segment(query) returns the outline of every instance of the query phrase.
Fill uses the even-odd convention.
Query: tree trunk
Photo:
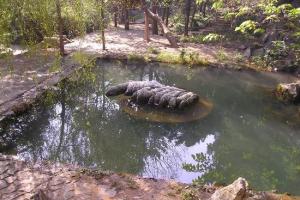
[[[206,0],[203,4],[202,10],[203,16],[204,17],[206,17],[206,10],[207,2]]]
[[[156,14],[152,13],[147,7],[145,0],[141,0],[141,3],[145,13],[153,20],[157,21],[162,30],[164,35],[165,35],[169,42],[171,46],[171,47],[175,48],[179,47],[178,46],[176,39],[173,34],[172,34],[168,28],[164,23],[161,18]]]
[[[117,27],[118,25],[118,10],[119,9],[115,8],[114,17],[114,27]]]
[[[152,34],[157,35],[158,35],[158,24],[156,20],[152,20]],[[155,14],[157,14],[157,6],[158,5],[154,4],[152,6],[152,12]]]
[[[56,0],[56,10],[58,26],[59,43],[60,55],[63,56],[64,56],[65,51],[64,50],[64,42],[63,31],[64,25],[63,27],[63,22],[61,14],[61,7],[60,0]]]
[[[101,31],[102,45],[102,49],[104,50],[106,49],[105,44],[105,33],[104,18],[104,0],[101,0]]]
[[[169,7],[167,7],[166,10],[166,23],[165,23],[168,28],[169,19],[170,11],[169,12]]]
[[[162,19],[165,23],[166,13],[166,8],[164,6],[162,13]]]
[[[189,26],[190,16],[191,0],[185,0],[185,22],[184,35],[187,36],[188,36]]]
[[[193,26],[193,24],[195,16],[197,9],[197,5],[195,1],[194,0],[194,5],[192,14],[191,18],[190,27],[191,29]]]
[[[125,30],[129,30],[129,13],[128,9],[125,9],[124,13],[125,11],[124,15],[125,13]]]
[[[145,13],[147,12],[144,12],[145,24],[144,39],[147,43],[150,41],[149,32],[149,18],[147,14]]]

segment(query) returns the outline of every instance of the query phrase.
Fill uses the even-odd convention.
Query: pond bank
[[[282,199],[289,200],[295,200],[300,198],[268,192],[254,192],[247,188],[247,182],[241,178],[237,179],[234,183],[226,187],[212,186],[194,186],[178,183],[174,181],[169,181],[145,178],[140,177],[127,174],[119,174],[79,168],[74,166],[58,164],[47,162],[36,164],[27,163],[11,156],[7,156],[0,154],[0,199],[38,199],[42,200],[63,199],[143,199],[162,199],[166,200],[181,199],[187,200],[200,199],[210,199],[214,200],[229,199],[261,200],[265,199],[276,200]]]

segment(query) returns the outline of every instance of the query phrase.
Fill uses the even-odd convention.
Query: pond
[[[253,188],[261,190],[277,189],[282,192],[287,192],[300,195],[300,108],[292,105],[284,105],[275,99],[272,92],[277,83],[295,81],[293,77],[281,74],[234,71],[206,68],[191,69],[185,66],[158,64],[127,63],[116,61],[106,61],[102,60],[80,72],[60,84],[57,89],[50,92],[29,111],[15,118],[2,122],[0,128],[0,152],[7,154],[13,154],[25,160],[34,161],[50,160],[82,166],[118,172],[126,172],[148,177],[174,179],[183,182],[190,183],[194,180],[208,182],[229,183],[240,176],[245,177]],[[197,121],[182,123],[167,123],[151,122],[129,115],[121,109],[116,98],[107,98],[104,94],[108,87],[129,80],[156,80],[164,84],[172,85],[192,91],[213,103],[213,109],[207,116]]]

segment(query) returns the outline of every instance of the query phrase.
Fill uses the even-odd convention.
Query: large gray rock
[[[248,185],[247,181],[243,178],[240,177],[231,184],[227,186],[216,190],[211,197],[210,200],[242,200],[245,196],[246,198],[246,194],[248,186]]]
[[[278,99],[285,102],[290,103],[300,103],[300,81],[297,82],[288,84],[279,84],[276,89],[276,91],[275,93]]]
[[[161,108],[179,109],[183,109],[199,101],[199,96],[192,92],[186,91],[186,90],[175,87],[163,85],[155,81],[131,81],[126,83],[125,83],[114,86],[108,89],[106,93],[107,96],[115,96],[123,94],[127,96],[131,96],[131,101],[141,105],[146,104],[155,106]]]

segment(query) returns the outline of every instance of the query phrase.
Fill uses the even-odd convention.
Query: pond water
[[[57,90],[48,93],[33,109],[18,117],[2,123],[0,127],[0,152],[8,154],[14,154],[25,160],[34,161],[49,160],[118,172],[126,172],[148,177],[171,179],[189,183],[193,180],[208,182],[229,183],[240,176],[245,177],[250,183],[252,187],[261,190],[279,189],[277,190],[300,195],[300,108],[292,105],[283,105],[273,97],[272,90],[278,82],[290,82],[296,79],[287,75],[268,73],[241,72],[216,69],[192,69],[182,66],[159,64],[155,63],[147,64],[128,63],[105,61],[98,61],[96,66],[89,67],[60,84]],[[107,98],[104,94],[108,87],[129,80],[156,80],[164,84],[172,85],[192,91],[207,99],[213,103],[213,110],[204,118],[193,122],[181,123],[165,123],[151,122],[131,116],[121,110],[116,99]]]

